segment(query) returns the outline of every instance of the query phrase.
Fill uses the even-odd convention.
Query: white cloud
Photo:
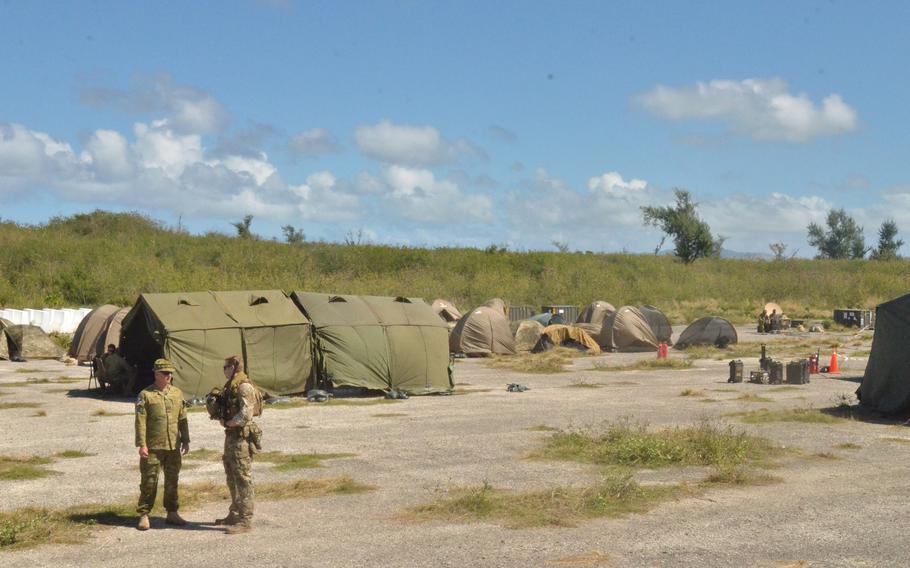
[[[328,130],[321,128],[315,128],[301,133],[291,138],[290,147],[293,153],[300,156],[317,156],[326,154],[339,153],[340,147],[335,139]]]
[[[109,88],[90,88],[82,90],[81,97],[82,102],[92,106],[109,107],[133,114],[164,113],[171,128],[182,134],[195,134],[204,135],[220,131],[228,125],[230,117],[225,107],[210,94],[199,88],[183,85],[175,85],[168,74],[161,74],[153,77],[137,76],[130,88],[125,90]]]
[[[180,135],[169,128],[167,121],[161,120],[151,124],[137,123],[134,127],[134,133],[136,137],[135,148],[139,162],[146,168],[158,168],[162,170],[170,177],[178,177],[188,165],[202,161],[203,157],[201,136],[194,134]]]
[[[458,139],[453,142],[446,140],[437,129],[431,126],[417,126],[396,125],[387,120],[375,125],[358,127],[355,132],[355,140],[362,153],[371,158],[390,164],[400,164],[410,166],[431,166],[452,163],[465,156],[487,159],[485,152],[464,139]]]
[[[493,220],[493,201],[488,195],[463,193],[454,182],[447,180],[437,180],[431,171],[423,169],[415,169],[398,166],[391,166],[386,169],[384,178],[389,190],[383,197],[394,213],[401,217],[419,222],[484,221],[489,222]]]
[[[787,83],[780,78],[768,79],[749,79],[741,81],[714,80],[707,83],[699,82],[693,87],[675,89],[660,85],[651,91],[638,96],[636,100],[643,108],[663,118],[676,121],[689,119],[718,120],[725,124],[731,132],[761,140],[781,140],[791,142],[805,142],[814,138],[842,134],[855,130],[858,126],[857,112],[837,94],[830,94],[817,106],[804,92],[797,95],[789,93]]]
[[[85,151],[99,179],[106,180],[119,180],[131,177],[135,171],[135,160],[131,149],[126,139],[119,132],[108,130],[98,130],[90,136],[85,145]]]

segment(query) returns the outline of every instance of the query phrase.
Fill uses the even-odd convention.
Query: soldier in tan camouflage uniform
[[[259,444],[262,429],[252,420],[261,401],[254,385],[244,372],[243,362],[239,356],[232,356],[225,360],[224,373],[227,380],[222,391],[224,409],[221,422],[225,429],[225,440],[223,462],[228,486],[232,501],[227,517],[216,520],[216,524],[230,525],[226,533],[231,534],[248,532],[251,528],[254,506],[254,490],[252,478],[252,458]]]
[[[136,403],[135,442],[139,449],[141,477],[140,494],[137,510],[140,516],[138,530],[148,530],[150,526],[149,515],[156,498],[159,471],[163,466],[165,479],[164,504],[167,511],[166,523],[174,525],[183,526],[187,523],[179,514],[178,481],[181,464],[181,455],[189,451],[189,437],[187,417],[182,390],[171,385],[173,374],[176,370],[172,363],[165,359],[157,359],[154,364],[154,383],[140,392]]]

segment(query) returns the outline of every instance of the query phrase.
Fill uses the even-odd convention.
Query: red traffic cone
[[[836,347],[832,352],[832,354],[828,374],[839,374],[838,356],[837,356]]]

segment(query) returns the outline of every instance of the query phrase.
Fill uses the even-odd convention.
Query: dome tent
[[[601,350],[596,341],[585,331],[578,327],[559,324],[555,324],[546,327],[541,331],[541,335],[537,343],[531,351],[537,353],[561,346],[577,349],[593,355],[600,354]]]
[[[734,344],[738,342],[737,332],[732,324],[724,318],[711,316],[701,318],[688,326],[680,335],[675,345],[676,349],[683,349],[695,345],[713,345],[719,347],[725,347],[730,344]]]
[[[118,307],[110,304],[105,304],[95,308],[85,316],[79,324],[74,334],[67,354],[81,363],[92,360],[96,356],[100,356],[104,351],[104,345],[99,352],[96,347],[99,336],[104,335],[109,317],[118,311]]]
[[[603,349],[608,350],[626,352],[636,352],[657,351],[658,341],[647,320],[640,310],[631,306],[623,306],[613,313],[604,321],[601,331],[596,338],[597,342]]]
[[[120,335],[122,327],[122,323],[124,319],[129,312],[131,308],[122,308],[107,318],[105,325],[105,331],[98,336],[96,345],[95,352],[99,354],[104,352],[107,346],[112,344],[119,347]]]
[[[598,300],[593,302],[582,311],[577,318],[576,323],[580,323],[600,325],[612,314],[616,311],[616,308],[608,302]]]
[[[441,299],[435,299],[433,302],[431,307],[438,316],[444,321],[453,325],[454,327],[454,323],[461,319],[462,315],[452,302]]]
[[[453,329],[449,338],[449,348],[452,353],[463,353],[469,356],[487,356],[493,354],[499,354],[514,355],[516,351],[515,346],[515,341],[512,335],[509,322],[503,311],[484,305],[473,310],[462,318]]]
[[[656,337],[658,341],[672,345],[672,327],[668,319],[663,312],[653,306],[646,305],[639,307],[639,311],[644,315]]]

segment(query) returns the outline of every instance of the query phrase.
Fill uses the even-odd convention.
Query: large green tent
[[[863,378],[857,393],[860,403],[864,406],[887,415],[906,415],[910,409],[910,352],[907,348],[910,337],[910,293],[877,306],[875,314],[875,328],[871,350]]]
[[[329,383],[334,386],[356,387],[374,390],[402,390],[414,394],[434,393],[451,390],[453,386],[449,362],[447,325],[426,302],[419,298],[336,295],[302,292],[293,292],[292,297],[313,323],[318,351],[317,369],[321,383]]]
[[[248,374],[258,387],[272,395],[305,392],[312,375],[312,347],[310,323],[284,292],[277,290],[143,294],[122,321],[120,349],[127,361],[140,369],[140,379],[149,382],[151,366],[155,359],[163,356],[172,361],[178,369],[173,382],[190,398],[203,397],[214,387],[223,385],[225,379],[222,370],[224,357],[240,354],[244,357]]]

